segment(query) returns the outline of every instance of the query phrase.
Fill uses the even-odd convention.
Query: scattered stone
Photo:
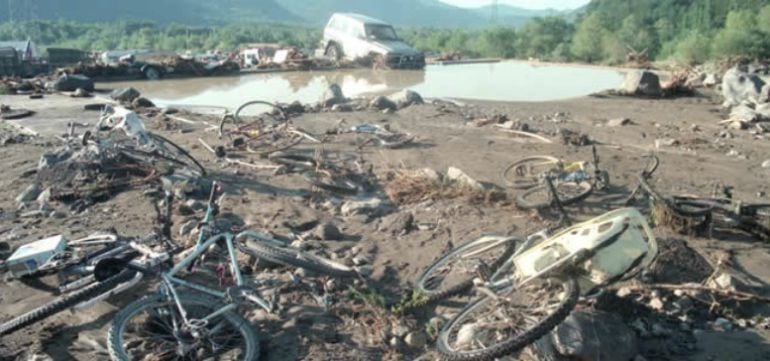
[[[665,147],[671,147],[680,145],[680,141],[676,139],[670,138],[665,138],[663,139],[659,139],[655,140],[655,147],[658,149]]]
[[[442,174],[430,168],[423,168],[421,171],[426,178],[432,181],[437,182],[441,182],[443,178]]]
[[[38,197],[41,194],[42,190],[39,184],[34,183],[29,185],[26,189],[19,194],[15,199],[17,203],[25,203],[35,201]]]
[[[206,204],[198,200],[192,199],[185,201],[185,205],[190,208],[197,211],[198,210],[203,210],[207,208]]]
[[[627,287],[621,287],[616,293],[616,295],[621,298],[624,298],[628,296],[633,293],[632,292],[631,289]]]
[[[711,287],[727,290],[740,290],[746,288],[746,284],[735,277],[728,273],[724,272],[711,279],[708,284]]]
[[[401,339],[397,337],[391,337],[390,341],[389,342],[390,346],[395,348],[399,347],[401,343]]]
[[[353,110],[351,106],[347,104],[335,104],[331,107],[331,111],[336,112],[349,112]]]
[[[652,325],[651,330],[653,336],[656,337],[666,337],[670,335],[671,331],[666,328],[662,325],[658,323],[656,323]]]
[[[71,92],[76,91],[79,87],[89,92],[93,92],[95,90],[95,86],[93,80],[83,75],[78,74],[74,75],[64,74],[55,81],[53,85],[54,90],[58,91],[62,91]]]
[[[409,334],[410,330],[408,327],[400,323],[393,325],[391,333],[392,332],[393,335],[400,338],[406,337]]]
[[[633,124],[631,120],[628,118],[614,118],[616,119],[611,119],[607,122],[607,126],[613,127],[624,126]]]
[[[464,172],[458,168],[453,167],[449,167],[446,174],[447,179],[451,180],[463,186],[465,186],[475,190],[484,191],[485,189],[484,185],[478,181],[468,175]]]
[[[719,82],[720,81],[718,75],[714,73],[708,73],[703,80],[702,83],[703,86],[708,88],[712,88],[716,86]]]
[[[132,104],[134,108],[154,108],[155,104],[150,100],[144,97],[138,97],[132,101]]]
[[[758,99],[765,83],[760,77],[755,74],[751,74],[746,71],[747,70],[739,65],[730,69],[724,74],[722,82],[722,94],[725,99],[722,107],[729,108],[738,105],[748,100],[751,101]]]
[[[348,201],[342,205],[341,212],[343,216],[349,216],[361,214],[372,216],[377,216],[382,215],[390,211],[391,207],[390,204],[379,198],[370,198],[368,199]]]
[[[664,309],[665,305],[661,298],[655,297],[650,300],[649,305],[650,308],[657,311],[661,311]]]
[[[714,322],[713,326],[716,330],[727,331],[731,331],[733,328],[733,324],[728,319],[724,318],[717,318]]]
[[[720,138],[729,139],[733,139],[734,137],[734,136],[731,132],[724,130],[726,131],[722,131],[718,134]]]
[[[762,169],[763,168],[767,168],[766,169],[770,168],[770,159],[766,160],[761,164]]]
[[[173,115],[179,113],[179,110],[175,108],[171,107],[167,107],[162,110],[162,114],[167,115]]]
[[[355,266],[359,266],[366,265],[370,263],[368,259],[366,257],[362,256],[357,256],[352,259],[353,263]]]
[[[624,91],[629,95],[634,95],[654,97],[658,97],[662,95],[662,91],[659,76],[649,71],[631,71],[626,74],[624,85]]]
[[[127,88],[117,89],[110,94],[110,98],[116,101],[122,102],[129,103],[140,97],[141,93],[136,89],[132,87]]]
[[[391,110],[396,110],[398,106],[396,103],[384,96],[377,96],[370,102],[369,107],[373,109],[380,110],[390,109]]]
[[[402,236],[407,234],[414,229],[414,215],[409,212],[405,212],[394,215],[395,216],[386,227],[390,234],[394,236]]]
[[[327,108],[331,107],[336,104],[341,104],[346,102],[347,100],[343,94],[341,87],[337,84],[331,84],[324,94],[321,103],[323,107]]]
[[[735,149],[732,149],[726,153],[726,156],[731,157],[738,157],[742,154]]]
[[[54,359],[47,355],[43,354],[32,354],[34,355],[30,355],[27,359],[27,361],[54,361]]]
[[[618,315],[599,311],[586,312],[580,311],[573,313],[550,333],[550,340],[556,352],[561,356],[577,360],[631,360],[638,352],[638,342],[635,334],[623,321]]]
[[[356,269],[358,273],[359,274],[364,277],[368,277],[372,275],[373,271],[373,267],[368,265],[364,265],[366,266],[360,266],[356,268]]]
[[[701,131],[701,130],[700,126],[696,124],[692,124],[690,128],[692,132],[697,132]]]
[[[320,239],[325,241],[338,240],[343,240],[344,236],[337,226],[330,222],[322,223],[315,228],[314,235]]]
[[[406,344],[410,347],[417,348],[422,348],[426,345],[427,341],[427,336],[421,330],[416,332],[412,332],[406,335],[404,340]]]
[[[414,91],[407,89],[405,89],[391,96],[391,100],[397,104],[399,108],[404,108],[416,104],[424,104],[424,100],[420,94]]]

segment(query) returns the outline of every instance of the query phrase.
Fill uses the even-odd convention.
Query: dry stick
[[[551,144],[553,143],[553,141],[549,139],[539,135],[532,133],[521,131],[512,130],[503,128],[498,125],[495,125],[501,129],[497,130],[504,132],[522,136],[533,138],[540,140],[546,143]]]
[[[728,290],[705,286],[704,285],[684,284],[649,284],[645,285],[638,285],[626,286],[622,287],[634,291],[643,291],[651,289],[680,290],[705,291],[715,294],[720,294],[724,296],[734,298],[738,300],[753,300],[765,303],[770,303],[770,298],[751,293],[734,290]]]

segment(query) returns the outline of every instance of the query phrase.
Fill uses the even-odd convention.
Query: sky
[[[591,0],[499,0],[499,4],[506,4],[524,8],[537,9],[543,9],[550,8],[562,10],[563,9],[572,9],[577,8],[588,3]],[[439,0],[456,6],[467,7],[477,7],[492,4],[493,0]]]

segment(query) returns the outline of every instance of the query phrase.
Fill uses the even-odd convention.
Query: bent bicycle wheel
[[[551,156],[534,156],[521,159],[508,166],[502,173],[503,182],[508,186],[515,189],[525,189],[537,186],[539,183],[539,176],[543,173],[553,168],[559,163],[559,159]]]
[[[472,286],[473,278],[485,272],[491,275],[514,253],[517,238],[486,236],[462,244],[434,261],[417,279],[415,288],[418,293],[425,296],[415,307],[419,307],[467,292]]]
[[[178,300],[185,311],[188,319],[201,321],[200,327],[189,329],[185,326],[177,305],[174,300],[159,294],[151,295],[131,303],[118,313],[114,318],[108,334],[109,353],[113,361],[145,360],[149,355],[154,360],[221,360],[256,361],[259,357],[259,341],[253,326],[239,314],[229,311],[202,322],[204,318],[210,316],[222,306],[217,300],[200,294],[180,292]]]
[[[547,185],[541,185],[530,189],[520,194],[515,198],[515,202],[518,208],[523,209],[540,209],[548,207],[553,204],[553,200],[552,195]],[[593,191],[592,185],[585,180],[580,182],[561,182],[553,185],[562,205],[569,205],[581,201],[590,195]]]
[[[178,145],[164,137],[154,133],[148,133],[148,134],[156,148],[156,151],[166,158],[171,159],[178,162],[192,171],[196,172],[204,176],[206,175],[206,170],[197,160],[184,149]]]
[[[438,350],[446,361],[488,361],[518,352],[552,330],[568,316],[577,303],[579,295],[579,286],[573,276],[564,281],[553,279],[549,280],[537,279],[523,286],[514,288],[508,293],[495,298],[485,296],[469,304],[456,316],[444,325],[438,336],[437,345]]]
[[[358,273],[352,268],[344,265],[291,247],[281,247],[265,241],[256,240],[251,238],[247,238],[238,243],[238,248],[246,254],[275,263],[293,267],[302,268],[311,271],[332,276],[345,277],[355,277]]]

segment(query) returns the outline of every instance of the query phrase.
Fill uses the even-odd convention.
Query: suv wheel
[[[328,45],[326,51],[326,55],[337,61],[341,60],[342,56],[342,51],[339,46],[339,45],[333,43]]]
[[[157,68],[153,67],[147,67],[144,71],[144,73],[145,77],[149,80],[159,80],[161,76],[160,72]]]

